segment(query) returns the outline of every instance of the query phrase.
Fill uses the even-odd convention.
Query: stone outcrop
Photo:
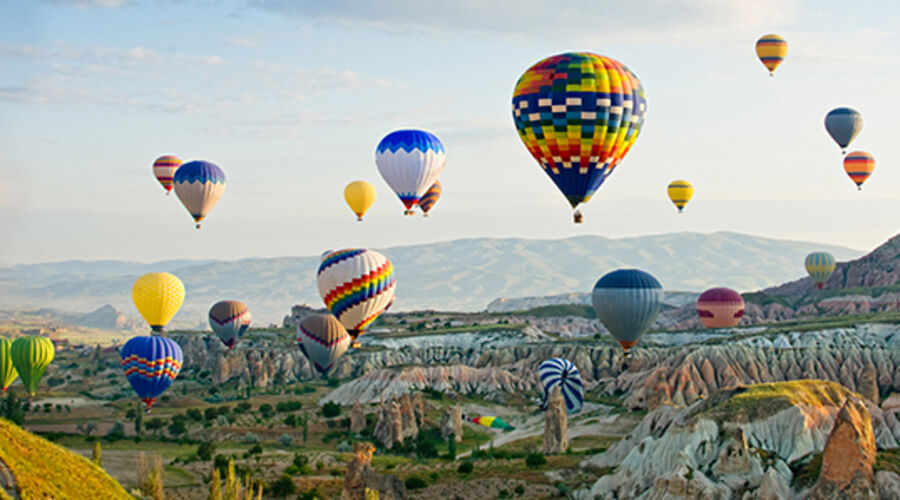
[[[397,443],[401,444],[407,439],[415,439],[418,435],[420,427],[417,422],[415,401],[422,403],[420,393],[413,396],[404,393],[401,397],[380,403],[378,413],[378,419],[374,431],[374,437],[384,444],[386,448],[390,449]]]
[[[841,499],[877,499],[877,494],[873,468],[876,458],[876,446],[870,415],[863,403],[852,397],[847,399],[839,413],[824,449],[823,461],[819,479],[808,496],[808,500]]]
[[[455,436],[455,442],[461,442],[463,437],[462,414],[462,410],[460,406],[456,405],[445,409],[442,415],[441,422],[441,435],[444,439],[448,439],[451,435]]]
[[[377,492],[377,497],[381,500],[399,500],[408,498],[404,483],[399,478],[389,475],[376,474],[371,466],[371,461],[375,448],[369,442],[359,442],[354,444],[354,456],[347,469],[341,499],[346,500],[366,500],[374,495],[370,492]],[[367,496],[367,489],[370,493]]]
[[[365,429],[366,425],[366,417],[364,409],[360,403],[357,402],[352,405],[349,415],[350,423],[350,433],[358,433]]]
[[[880,397],[878,383],[878,374],[874,365],[870,363],[865,366],[865,367],[860,377],[857,391],[864,397],[877,406],[880,402]]]
[[[410,438],[414,438],[418,435],[419,429],[416,417],[411,400],[410,395],[407,393],[400,398],[400,409],[402,432],[403,439]]]
[[[283,328],[296,328],[304,317],[315,314],[328,313],[328,310],[323,308],[317,309],[305,304],[297,305],[292,306],[290,313],[283,318],[282,325]]]
[[[567,430],[567,416],[565,402],[561,393],[560,385],[557,385],[551,390],[545,413],[545,420],[542,451],[545,454],[560,454],[565,452],[568,447]]]

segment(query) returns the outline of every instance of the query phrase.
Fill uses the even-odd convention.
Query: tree
[[[215,444],[211,442],[202,442],[198,447],[196,454],[200,460],[207,461],[212,460],[213,456],[215,452]]]
[[[224,500],[238,500],[238,490],[241,486],[236,477],[235,468],[233,459],[229,459],[227,468],[227,472],[225,482],[225,495]]]
[[[293,444],[294,438],[290,434],[284,433],[278,437],[278,441],[281,446],[286,448],[291,446]]]
[[[143,414],[140,410],[139,404],[135,404],[135,409],[136,415],[134,419],[134,429],[137,436],[143,436]]]
[[[187,430],[183,420],[173,418],[172,423],[166,428],[171,436],[177,437],[182,434],[186,433]]]
[[[331,418],[339,416],[341,412],[341,407],[339,404],[332,402],[328,402],[323,405],[322,411],[323,415],[327,418]]]
[[[102,452],[101,445],[99,441],[95,441],[93,446],[92,455],[92,461],[98,466],[102,466],[102,459],[101,461]]]
[[[456,460],[457,451],[455,435],[456,434],[452,433],[448,436],[448,456],[450,460]]]
[[[307,443],[308,431],[308,421],[309,417],[308,412],[304,412],[302,418],[302,436],[304,447]]]
[[[528,467],[533,468],[539,468],[546,464],[546,459],[542,453],[531,453],[526,456],[525,463]]]
[[[139,488],[144,495],[155,500],[164,500],[164,495],[162,473],[163,468],[160,456],[154,456],[154,465],[152,469],[148,466],[146,455],[141,452],[139,460]]]
[[[113,442],[125,438],[125,425],[123,421],[116,420],[113,425],[111,429],[107,432],[106,436],[107,440]]]
[[[11,389],[7,395],[7,397],[3,406],[3,416],[8,420],[20,426],[24,425],[25,414],[14,393]]]
[[[161,434],[161,428],[165,427],[165,423],[163,419],[156,417],[158,418],[149,419],[145,425],[146,429],[153,431],[157,431],[157,435]]]
[[[274,496],[284,498],[296,492],[296,487],[291,477],[287,475],[282,475],[268,487],[268,493]]]
[[[214,467],[212,471],[208,500],[222,500],[222,496],[220,480],[220,474],[218,469]]]

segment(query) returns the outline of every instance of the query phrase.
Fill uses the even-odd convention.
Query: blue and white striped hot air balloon
[[[592,292],[592,302],[598,318],[627,353],[653,323],[661,310],[664,293],[661,285],[657,279],[648,273],[635,269],[620,269],[607,274],[598,280]]]
[[[583,383],[578,369],[572,362],[562,358],[552,358],[544,361],[539,365],[538,373],[543,387],[543,394],[541,406],[542,410],[547,408],[548,400],[553,387],[559,385],[568,413],[574,413],[581,409],[583,404]]]
[[[226,183],[225,174],[219,166],[207,161],[192,161],[183,164],[176,170],[173,181],[175,192],[179,199],[195,220],[196,228],[200,230],[200,223],[218,201],[224,192]]]
[[[444,166],[446,159],[445,149],[440,141],[434,134],[420,130],[411,129],[394,131],[383,138],[376,148],[376,165],[383,178],[400,199],[406,208],[405,215],[414,215],[413,208],[419,200],[437,180]]]

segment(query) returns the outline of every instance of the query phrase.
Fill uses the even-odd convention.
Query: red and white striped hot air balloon
[[[697,300],[696,306],[699,318],[706,328],[723,328],[734,327],[740,322],[745,310],[745,302],[739,293],[729,288],[712,288],[702,293]]]
[[[153,173],[158,181],[166,191],[166,194],[169,195],[173,188],[173,180],[175,172],[182,164],[181,159],[173,155],[165,155],[156,159],[153,164]]]

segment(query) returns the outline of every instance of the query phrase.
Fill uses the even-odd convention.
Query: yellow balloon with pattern
[[[357,221],[362,221],[364,215],[373,204],[376,198],[376,190],[373,185],[365,181],[359,180],[352,182],[345,187],[344,194],[345,201],[351,209],[357,216]]]
[[[782,63],[788,52],[788,45],[785,39],[775,34],[769,34],[761,37],[756,44],[756,52],[758,57],[762,63],[770,72],[770,76],[774,76],[774,72],[778,66]]]
[[[678,212],[681,213],[686,204],[689,202],[692,197],[694,189],[690,182],[683,180],[674,180],[668,186],[668,195],[670,199],[678,209]]]
[[[185,297],[185,288],[180,279],[171,274],[163,272],[145,274],[134,283],[132,291],[132,299],[137,309],[154,332],[162,333],[165,327],[173,318],[181,307]]]

